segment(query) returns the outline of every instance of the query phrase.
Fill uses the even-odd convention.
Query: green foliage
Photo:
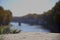
[[[21,32],[21,30],[13,29],[15,30],[9,28],[11,27],[8,26],[1,26],[0,29],[0,34],[6,34],[13,33],[13,34]]]
[[[3,26],[0,30],[1,30],[1,34],[4,33],[4,29]]]
[[[4,10],[1,6],[0,8],[0,25],[8,25],[12,20],[12,12],[9,10]]]
[[[1,28],[0,26],[0,34],[10,33],[10,29],[11,28],[2,26]]]
[[[55,22],[58,24],[60,24],[60,1],[56,3],[55,8],[54,6],[52,10],[54,11],[52,12],[55,17]]]
[[[12,14],[13,13],[9,10],[4,10],[4,8],[0,6],[0,34],[1,34],[11,33],[11,31],[14,33],[19,33],[21,31],[14,30],[14,31],[10,29],[9,24],[12,20],[13,19]]]
[[[49,21],[49,25],[51,21],[52,25],[55,24],[53,25],[58,24],[60,24],[60,1],[58,1],[54,7],[50,10],[49,10],[42,15],[43,16],[45,16],[47,20],[48,23]],[[45,20],[45,19],[44,18],[44,20]]]
[[[20,30],[15,29],[10,32],[13,33],[13,34],[21,32],[21,30]]]
[[[60,1],[58,1],[54,7],[50,10],[43,14],[44,18],[45,16],[44,20],[45,22],[45,18],[48,26],[46,27],[48,28],[52,31],[50,32],[59,32],[60,33],[59,29],[60,27]]]

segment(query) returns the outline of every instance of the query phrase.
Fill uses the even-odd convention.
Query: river
[[[22,30],[22,32],[51,32],[47,29],[42,28],[42,26],[38,25],[31,25],[23,23],[22,22],[20,27],[18,24],[18,22],[11,22],[10,24],[12,25],[11,29],[15,29]]]

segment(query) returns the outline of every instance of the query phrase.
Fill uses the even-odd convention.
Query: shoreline
[[[3,35],[4,40],[60,40],[60,33],[49,33],[45,32],[47,33],[43,32],[19,32],[21,33],[13,34],[7,34]]]

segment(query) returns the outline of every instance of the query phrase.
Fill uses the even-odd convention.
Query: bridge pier
[[[19,22],[18,25],[21,26],[21,22]]]

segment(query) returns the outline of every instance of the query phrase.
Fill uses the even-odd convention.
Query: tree
[[[12,12],[9,10],[4,10],[3,7],[0,7],[0,25],[8,25],[12,20]]]
[[[58,1],[55,6],[54,6],[52,10],[53,10],[53,14],[55,17],[55,19],[54,19],[56,23],[56,24],[60,25],[60,1]]]

